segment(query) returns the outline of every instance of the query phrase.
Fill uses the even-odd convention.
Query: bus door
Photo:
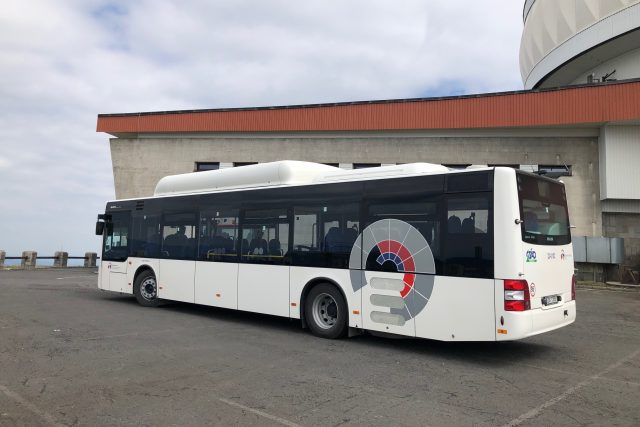
[[[195,258],[197,235],[196,214],[192,212],[164,214],[162,224],[162,237],[159,266],[160,272],[158,283],[158,296],[163,299],[194,303],[194,292]]]
[[[240,241],[241,259],[238,271],[238,309],[248,311],[289,317],[289,256],[289,211],[285,208],[248,209],[243,212],[241,242]]]
[[[201,211],[199,232],[200,236],[195,277],[195,303],[200,304],[233,309],[238,309],[237,298],[238,289],[237,284],[238,276],[239,220],[239,209],[230,207],[210,207]]]
[[[107,216],[105,223],[105,235],[103,243],[103,255],[101,265],[101,288],[107,290],[119,292],[130,292],[127,285],[127,261],[129,254],[129,235],[131,215],[129,211],[115,212]]]

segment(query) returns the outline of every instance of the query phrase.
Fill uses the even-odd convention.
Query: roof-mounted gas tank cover
[[[299,185],[312,182],[317,176],[330,174],[340,169],[330,166],[310,162],[294,161],[278,161],[274,162],[225,169],[173,175],[162,178],[156,186],[154,194],[156,196],[204,192],[243,188],[264,187],[287,185]]]
[[[160,196],[251,188],[312,184],[369,179],[447,172],[447,168],[441,165],[425,163],[417,163],[352,170],[346,170],[318,163],[286,160],[240,167],[167,176],[161,179],[156,186],[154,196]]]

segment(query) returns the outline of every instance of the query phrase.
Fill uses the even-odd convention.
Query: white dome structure
[[[622,80],[640,78],[640,0],[526,0],[524,7],[524,29],[521,42],[520,55],[520,66],[525,89],[557,87],[578,84],[594,83],[612,80]]]

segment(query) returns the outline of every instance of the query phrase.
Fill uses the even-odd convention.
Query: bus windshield
[[[522,240],[528,243],[543,245],[562,245],[571,243],[565,188],[563,184],[547,179],[518,173],[517,177],[521,220],[525,221],[522,224]]]

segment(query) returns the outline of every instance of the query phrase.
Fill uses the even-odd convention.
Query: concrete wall
[[[562,178],[567,187],[570,212],[575,235],[600,236],[602,229],[600,207],[597,137],[592,130],[585,132],[589,136],[547,136],[555,134],[564,134],[562,130],[543,131],[533,137],[514,131],[509,135],[488,131],[474,134],[443,136],[378,132],[367,134],[276,135],[272,134],[234,135],[188,135],[169,137],[140,136],[136,138],[111,138],[111,150],[117,199],[151,196],[158,180],[165,175],[192,172],[196,161],[212,161],[224,163],[252,161],[261,162],[280,160],[302,160],[326,163],[396,163],[427,162],[447,164],[526,164],[572,165],[573,176]]]
[[[640,215],[636,214],[620,213],[603,213],[603,235],[609,237],[619,237],[624,238],[625,248],[625,264],[636,266],[640,266]]]

